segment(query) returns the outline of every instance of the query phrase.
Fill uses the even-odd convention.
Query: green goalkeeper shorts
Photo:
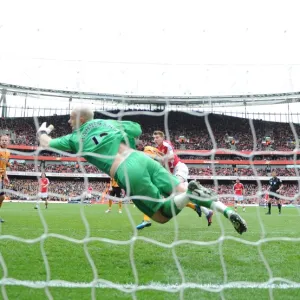
[[[142,212],[150,217],[151,217],[164,205],[163,197],[168,197],[176,186],[180,183],[179,179],[171,174],[162,166],[157,162],[142,152],[134,151],[118,168],[114,178],[118,182],[119,186],[126,190],[129,195],[133,197],[132,201]]]

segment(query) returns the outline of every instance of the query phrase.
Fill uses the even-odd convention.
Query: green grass
[[[144,237],[168,246],[176,240],[189,240],[199,242],[211,242],[210,245],[197,245],[189,243],[179,244],[173,247],[165,247],[139,239],[131,243],[127,243],[135,234],[125,208],[122,215],[118,214],[116,205],[111,214],[105,214],[106,206],[100,205],[89,206],[50,204],[48,211],[42,206],[41,212],[45,219],[50,236],[41,242],[27,243],[6,238],[3,236],[11,235],[25,239],[38,239],[44,232],[44,227],[37,210],[33,210],[33,204],[19,203],[5,203],[1,210],[1,215],[6,221],[0,228],[2,238],[0,242],[0,251],[8,273],[7,277],[25,281],[47,281],[47,275],[41,248],[45,251],[50,269],[50,280],[61,280],[87,283],[96,278],[120,284],[131,284],[136,282],[130,256],[132,252],[140,286],[147,285],[154,282],[167,285],[183,283],[180,271],[175,264],[174,255],[178,256],[178,261],[183,272],[185,281],[198,284],[223,284],[227,273],[227,284],[234,281],[263,282],[269,280],[269,274],[259,252],[259,248],[266,259],[273,273],[273,277],[280,277],[300,283],[299,263],[300,259],[300,241],[270,241],[262,243],[260,247],[243,243],[243,241],[257,242],[262,238],[287,237],[300,239],[300,212],[293,208],[283,209],[283,214],[279,216],[274,206],[272,216],[265,216],[264,208],[248,208],[246,213],[242,213],[248,222],[249,230],[245,235],[239,236],[228,221],[221,215],[215,216],[212,227],[208,227],[205,218],[199,218],[191,209],[185,209],[177,219],[178,233],[174,230],[176,223],[172,221],[164,225],[154,224],[150,227],[138,232],[138,237]],[[49,292],[54,299],[92,299],[92,291],[97,299],[133,299],[133,295],[116,289],[98,288],[94,291],[90,288],[49,287]],[[46,289],[42,288],[33,288],[7,285],[1,291],[1,299],[5,299],[5,291],[8,299],[47,299]],[[269,289],[243,289],[233,288],[223,290],[223,296],[228,299],[269,299]],[[222,299],[220,292],[210,292],[197,288],[187,288],[182,292],[185,299]],[[180,299],[180,293],[176,293],[148,290],[135,292],[137,299]],[[275,289],[272,291],[274,299],[297,299],[300,291],[296,289]],[[85,215],[91,237],[103,239],[89,241],[85,245],[81,242],[89,234],[81,216],[81,212]],[[128,206],[133,219],[136,224],[142,220],[142,214],[135,208]],[[78,244],[62,238],[51,236],[52,233],[78,240]],[[226,237],[231,236],[239,240],[226,239],[218,242],[223,228]],[[125,244],[112,244],[106,240],[121,241]],[[221,257],[225,263],[226,269],[224,274]],[[5,271],[0,259],[2,277]],[[260,225],[264,226],[264,235]],[[91,261],[95,268],[91,268]]]

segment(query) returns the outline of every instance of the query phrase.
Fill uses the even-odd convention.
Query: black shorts
[[[270,190],[270,193],[276,193],[276,195],[269,194],[269,199],[272,200],[278,200],[281,198],[277,197],[280,195],[275,192],[277,191],[274,191]]]
[[[112,187],[112,189],[109,194],[110,194],[110,196],[121,198],[121,188],[119,187]]]
[[[3,182],[1,179],[0,184],[0,196],[6,195],[5,194],[4,190],[3,192],[4,184],[3,186]]]

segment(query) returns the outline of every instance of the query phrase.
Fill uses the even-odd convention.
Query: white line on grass
[[[169,292],[178,292],[179,290],[185,288],[200,289],[217,292],[226,289],[296,289],[300,289],[300,283],[286,281],[286,282],[277,283],[271,282],[264,282],[260,283],[256,282],[233,282],[221,284],[198,284],[194,283],[176,284],[166,284],[155,282],[147,285],[121,284],[111,282],[103,280],[94,282],[72,282],[57,280],[52,280],[48,282],[44,281],[33,281],[19,280],[11,278],[5,278],[0,280],[0,285],[19,286],[24,286],[32,288],[57,287],[55,288],[90,288],[95,287],[101,289],[109,288],[112,289],[117,289],[125,292],[129,292],[141,290],[157,290]]]

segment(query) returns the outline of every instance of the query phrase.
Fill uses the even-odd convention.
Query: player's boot
[[[202,215],[202,211],[200,206],[196,204],[195,206],[195,210],[199,217],[203,216]]]
[[[4,223],[5,222],[1,217],[0,219],[0,223]]]
[[[149,227],[153,224],[149,221],[143,221],[142,223],[136,226],[136,229],[140,230],[146,227]]]
[[[199,183],[195,181],[191,181],[188,185],[188,189],[187,193],[190,194],[200,197],[202,201],[205,201],[206,199],[212,201],[217,200],[217,195],[214,191],[204,187]],[[193,198],[190,200],[196,204],[198,204],[197,199],[193,199]]]
[[[230,214],[229,219],[233,225],[236,231],[240,234],[241,234],[247,231],[247,225],[245,221],[236,213],[234,212]]]
[[[122,210],[119,210],[119,214],[122,214]]]
[[[212,222],[212,218],[213,214],[214,214],[212,210],[211,210],[207,216],[206,217],[206,218],[208,222],[208,226],[211,226]]]
[[[112,211],[109,209],[104,212],[106,213],[110,213]]]

